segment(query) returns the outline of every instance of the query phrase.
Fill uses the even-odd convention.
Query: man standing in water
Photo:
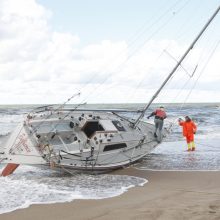
[[[197,126],[195,124],[188,115],[187,117],[186,115],[185,120],[185,121],[180,118],[179,118],[178,122],[179,120],[179,125],[182,126],[183,130],[183,135],[186,139],[186,140],[188,147],[188,151],[195,151],[194,134],[195,134],[197,130]]]
[[[153,116],[155,116],[154,120],[155,126],[155,128],[154,137],[157,138],[157,141],[160,142],[162,141],[162,131],[164,120],[167,116],[163,106],[159,106],[161,107],[157,109],[153,112],[147,117],[148,119]]]

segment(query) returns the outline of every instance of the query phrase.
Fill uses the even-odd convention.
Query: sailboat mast
[[[220,4],[217,9],[208,21],[204,26],[200,32],[194,40],[186,51],[177,63],[176,65],[165,80],[160,87],[155,93],[152,97],[148,104],[145,107],[141,114],[136,120],[133,124],[134,129],[140,121],[144,116],[145,113],[149,107],[161,91],[172,76],[185,58],[188,54],[193,48],[196,43],[204,32],[215,17],[218,13],[220,10]]]

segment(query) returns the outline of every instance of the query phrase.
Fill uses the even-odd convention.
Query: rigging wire
[[[167,10],[155,21],[151,24],[149,28],[153,27],[153,26],[161,20],[165,15],[171,11],[171,9],[172,9],[181,1],[176,1],[175,4],[174,4]],[[108,74],[105,80],[101,83],[91,92],[90,93],[85,100],[82,101],[85,102],[99,87],[104,84],[109,77],[114,73],[110,72],[110,74]],[[91,77],[83,87],[82,86],[80,90],[84,89],[85,87],[93,81],[95,77],[93,77],[95,76]],[[185,5],[190,1],[188,0],[183,6],[178,9],[176,13],[172,13],[175,15],[181,10],[182,10],[183,7],[185,7]],[[132,57],[135,52],[135,51],[125,60],[124,64],[125,63]],[[136,39],[130,42],[131,46],[139,37],[136,37]],[[157,31],[152,34],[150,38],[160,30],[160,27]],[[147,29],[143,31],[138,35],[142,35],[145,31],[146,32]],[[165,26],[165,23],[162,25]],[[166,23],[168,23],[167,21]],[[135,38],[135,35],[134,36]]]
[[[146,32],[153,28],[156,24],[160,22],[163,18],[167,14],[181,2],[181,1],[178,0],[173,4],[166,10],[165,11],[161,16],[157,17],[152,22],[148,27],[145,27],[146,23],[146,21],[143,26],[137,30],[133,36],[132,35],[128,41],[128,46],[129,48],[134,45],[134,44],[141,36],[142,35]],[[96,75],[97,74],[93,74],[92,76],[82,88],[80,88],[80,92],[83,89],[95,79]],[[112,65],[112,62],[113,60],[114,61],[124,54],[125,51],[126,53],[126,49],[123,49],[116,58],[114,57],[112,61],[111,62],[109,60],[109,65],[107,65],[107,67]],[[106,68],[106,64],[105,65],[104,63],[103,68]],[[164,5],[163,7],[160,8],[164,8]],[[107,78],[109,77],[108,75]],[[147,22],[149,22],[148,20]],[[105,72],[107,72],[106,70]],[[112,73],[111,74],[112,76]]]
[[[137,36],[139,37],[133,38],[135,39],[131,42],[133,43],[133,42],[135,43],[138,39],[142,35],[147,31],[152,28],[161,20],[162,20],[162,18],[166,16],[167,13],[171,13],[169,12],[176,7],[175,6],[180,3],[180,1],[176,1],[173,5],[166,10],[162,15],[157,18],[156,19],[153,23],[152,21],[152,25],[151,23],[148,28],[144,27],[146,25],[144,24],[140,29],[140,33],[137,33]],[[142,29],[144,30],[141,30]]]
[[[190,75],[188,74],[190,78],[188,80],[183,86],[179,93],[176,97],[179,96],[179,95],[189,82],[191,78],[192,78],[195,73],[196,70],[198,66],[198,64],[197,64],[193,71],[194,72]],[[194,87],[191,88],[190,92],[182,104],[179,109],[180,110],[182,109],[187,100],[190,95],[196,84],[199,79],[200,78],[198,78],[194,85]],[[219,43],[218,43],[212,53],[214,54],[214,53],[217,48]],[[199,58],[198,63],[201,58],[203,54],[204,53],[202,53]],[[207,61],[207,65],[208,63],[211,58],[210,56]],[[168,83],[169,84],[172,80],[173,76],[174,77],[173,75]],[[201,74],[199,75],[201,75],[204,70],[202,70]],[[203,52],[205,49],[204,47]],[[204,68],[205,70],[205,65]],[[171,126],[172,128],[172,125]]]
[[[207,37],[209,38],[205,40],[205,45],[200,53],[200,56],[198,56],[198,60],[194,63],[197,63],[195,68],[194,69],[193,73],[190,75],[194,75],[196,70],[197,70],[198,65],[201,63],[204,55],[207,55],[206,48],[206,47],[208,48],[211,41],[213,41],[212,38],[213,36],[212,31],[208,31],[211,33],[211,36]],[[174,103],[177,98],[182,92],[183,90],[187,85],[190,81],[190,77],[182,87],[175,97],[174,97],[170,103]],[[191,63],[190,57],[189,55],[185,60],[184,63],[188,62],[189,59]],[[172,80],[176,75],[174,76],[172,76],[171,80],[166,84],[168,85],[170,84]],[[184,75],[182,78],[178,80],[178,81],[182,82]],[[171,104],[167,104],[168,107]],[[181,110],[181,109],[182,108],[178,109]],[[160,97],[162,97],[161,95]]]
[[[77,93],[75,94],[70,97],[63,103],[53,110],[55,111],[59,111],[69,102],[74,98],[75,98],[75,97],[80,95],[80,93]],[[53,114],[48,114],[50,115],[46,116],[44,120],[41,120],[43,121],[34,127],[33,125],[33,132],[36,132],[39,127],[43,124],[44,124],[46,120],[50,118],[52,115]]]
[[[192,73],[190,74],[181,63],[180,66],[190,78],[193,77],[194,74],[198,66],[199,65],[196,65]],[[176,63],[179,61],[167,51],[165,49],[164,51],[165,53],[174,60],[175,60]]]
[[[183,35],[184,37],[184,34],[186,35],[187,31],[185,31],[183,27],[187,25],[185,24],[191,24],[191,21],[190,23],[188,18],[183,24],[178,26],[178,30],[175,31],[175,33],[179,33],[177,39],[180,39]],[[144,78],[145,76],[141,78],[138,85],[136,87],[133,93],[127,100],[127,101],[131,99],[134,95],[138,89],[144,82]],[[172,42],[169,42],[164,49],[163,48],[161,53],[157,59],[152,63],[156,63],[156,62],[159,58],[160,57],[162,57],[163,53],[169,48]],[[152,71],[155,64],[153,64],[149,71],[148,72],[148,73]],[[190,22],[192,18],[193,17],[197,14],[195,12],[190,18]],[[184,6],[185,8],[186,4],[190,1],[187,1]],[[196,11],[198,12],[198,7]],[[181,32],[185,33],[183,34]],[[201,7],[201,4],[200,5]]]
[[[146,42],[150,41],[153,37],[154,36],[160,31],[164,29],[175,16],[187,5],[190,0],[188,0],[180,9],[175,12],[177,13],[172,13],[170,17],[169,17],[157,28],[156,29],[152,34],[141,43],[139,45],[135,50],[129,57],[128,55],[128,60],[141,48],[146,44]]]
[[[143,117],[145,112],[150,105],[156,97],[160,91],[164,86],[165,84],[170,78],[173,74],[176,69],[177,69],[179,65],[178,64],[182,62],[181,61],[184,59],[184,55],[185,56],[189,53],[192,48],[193,50],[194,45],[201,35],[205,30],[213,19],[217,14],[219,11],[219,6],[217,9],[210,19],[203,28],[200,33],[190,46],[182,57],[180,61],[179,62],[175,67],[170,74],[166,79],[162,85],[157,91],[154,96],[153,96],[151,100],[145,108],[145,109],[142,113],[138,118],[136,121],[137,124],[139,120],[140,122],[140,118]]]
[[[182,110],[182,109],[187,101],[189,97],[193,91],[199,80],[204,72],[210,61],[217,49],[220,43],[220,41],[219,39],[214,48],[214,50],[213,48],[210,54],[198,76],[190,90],[186,97],[184,101],[179,108],[179,111]],[[172,119],[174,120],[170,122],[170,129],[169,127],[170,131],[175,123],[176,119]]]
[[[197,84],[198,81],[204,72],[209,63],[209,62],[213,56],[218,47],[220,43],[220,39],[216,44],[214,48],[208,58],[205,64],[204,65],[204,66],[195,82],[192,88],[189,92],[185,100],[184,101],[185,103],[191,94],[193,90]]]
[[[115,71],[120,72],[128,61],[133,57],[136,52],[148,41],[161,30],[166,27],[166,26],[174,17],[174,16],[182,10],[189,1],[189,0],[177,11],[177,13],[173,14],[164,22],[151,34],[149,38],[148,38],[142,43],[126,58],[123,63],[119,64],[121,65],[116,68],[118,69],[113,69],[101,83],[93,89],[87,97],[82,101],[87,101],[94,93],[97,89],[101,87],[110,77],[111,76],[112,76]]]

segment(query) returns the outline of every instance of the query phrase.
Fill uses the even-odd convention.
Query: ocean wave
[[[55,172],[51,170],[45,170],[28,166],[22,166],[12,175],[8,177],[0,177],[0,213],[10,212],[14,210],[27,207],[33,204],[39,204],[69,202],[78,199],[100,199],[114,197],[120,195],[132,187],[138,186],[142,186],[148,181],[145,179],[131,176],[121,175],[95,175],[97,176],[89,175],[80,175],[72,176]]]

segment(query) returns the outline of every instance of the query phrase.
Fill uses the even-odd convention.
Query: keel
[[[8,163],[6,167],[4,169],[1,174],[1,176],[5,176],[4,177],[9,175],[13,173],[17,168],[19,165],[20,164]]]

